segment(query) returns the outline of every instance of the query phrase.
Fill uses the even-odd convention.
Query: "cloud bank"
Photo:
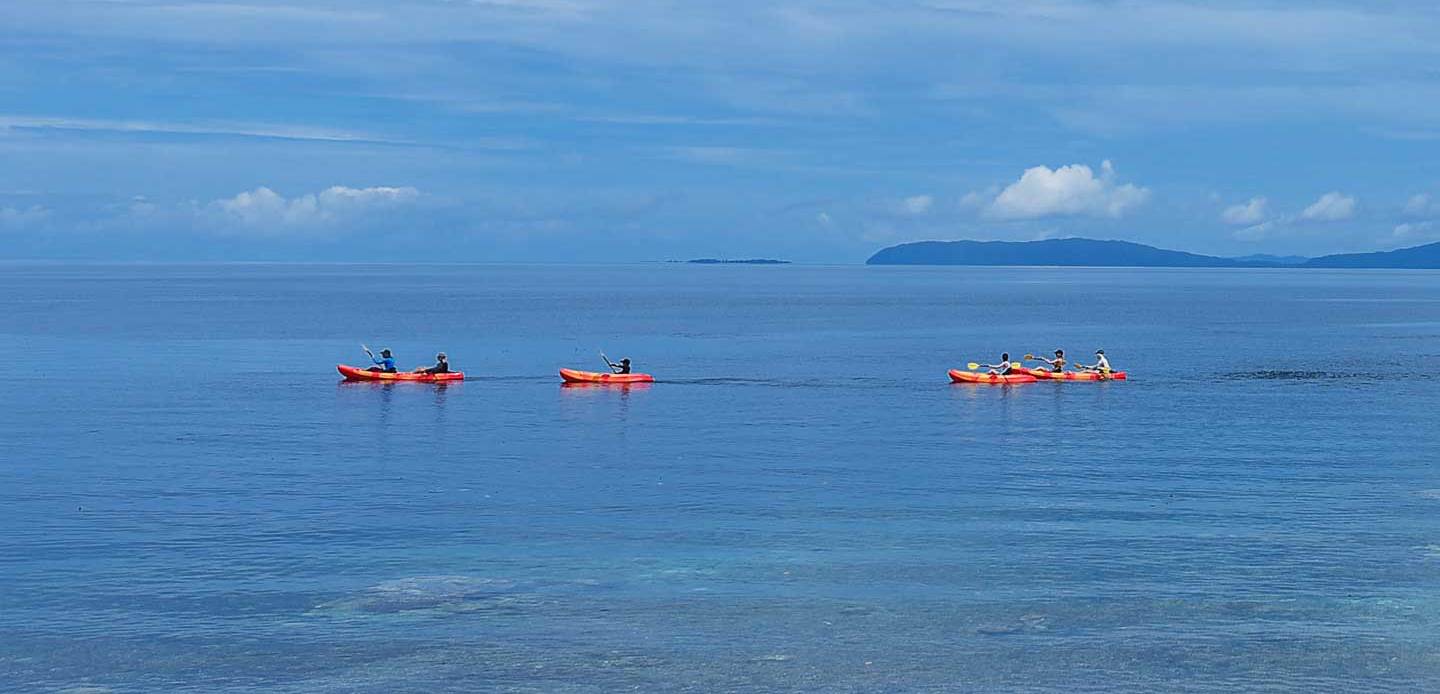
[[[221,221],[253,229],[277,231],[329,227],[340,223],[354,221],[364,214],[398,207],[416,201],[421,195],[414,187],[380,187],[354,188],[334,185],[320,192],[287,198],[267,187],[262,186],[226,199],[216,200],[206,207],[206,212],[219,217]]]
[[[45,220],[50,216],[49,210],[39,206],[32,206],[25,208],[7,207],[0,207],[0,229],[17,229],[29,227]]]

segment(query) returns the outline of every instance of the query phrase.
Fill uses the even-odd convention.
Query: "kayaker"
[[[631,360],[627,358],[622,358],[618,364],[614,363],[610,364],[613,373],[618,374],[631,374]]]
[[[374,372],[395,373],[397,370],[395,366],[395,360],[390,350],[388,349],[382,349],[378,357],[367,349],[366,352],[372,360],[374,365],[366,370]]]
[[[1062,372],[1066,364],[1063,350],[1058,349],[1054,351],[1055,359],[1049,359],[1042,357],[1033,357],[1037,360],[1047,364],[1053,373],[1058,373]]]
[[[1010,360],[1010,355],[1007,353],[1002,353],[1001,359],[999,364],[985,364],[979,365],[983,368],[990,369],[989,374],[1002,376],[1011,374],[1012,366]]]
[[[1087,371],[1098,372],[1107,375],[1112,372],[1112,368],[1105,354],[1103,349],[1097,349],[1095,353],[1096,363],[1092,365],[1077,365],[1082,370]]]
[[[447,355],[441,352],[436,355],[436,365],[429,367],[421,367],[414,370],[414,373],[432,374],[442,374],[450,372]]]

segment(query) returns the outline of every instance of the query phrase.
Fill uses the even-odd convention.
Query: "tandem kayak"
[[[1032,383],[1038,380],[1035,376],[1025,373],[1013,373],[1009,375],[1000,375],[952,369],[948,372],[951,380],[956,383],[1005,384]]]
[[[396,372],[392,373],[372,371],[362,368],[345,365],[337,365],[337,371],[348,381],[403,381],[426,382],[438,382],[459,381],[465,378],[463,372],[454,372],[435,374],[404,372]]]
[[[1094,381],[1117,380],[1127,380],[1127,374],[1123,371],[1113,371],[1108,374],[1087,371],[1081,372],[1062,372],[1058,373],[1043,369],[1027,369],[1023,372],[1029,374],[1040,380]]]
[[[642,373],[620,374],[592,372],[561,368],[559,372],[563,380],[568,383],[619,384],[651,383],[655,380],[652,375]]]

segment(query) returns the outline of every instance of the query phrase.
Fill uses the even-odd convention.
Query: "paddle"
[[[966,365],[968,369],[973,371],[978,369],[982,366],[975,362],[970,362]],[[1010,364],[1012,368],[1017,369],[1023,369],[1024,367],[1022,363],[1018,362],[1011,362]]]
[[[616,365],[612,363],[604,353],[603,351],[600,351],[599,354],[605,362],[609,368],[613,371]]]

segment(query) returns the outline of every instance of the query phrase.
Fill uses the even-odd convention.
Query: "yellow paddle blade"
[[[1032,360],[1037,358],[1034,355],[1030,354],[1026,353],[1028,354],[1023,355],[1023,359],[1026,360]]]
[[[979,364],[975,362],[971,362],[967,364],[967,368],[971,370],[975,370],[979,368]]]
[[[1019,369],[1023,368],[1023,364],[1020,362],[1011,362],[1011,364],[1012,368]]]

